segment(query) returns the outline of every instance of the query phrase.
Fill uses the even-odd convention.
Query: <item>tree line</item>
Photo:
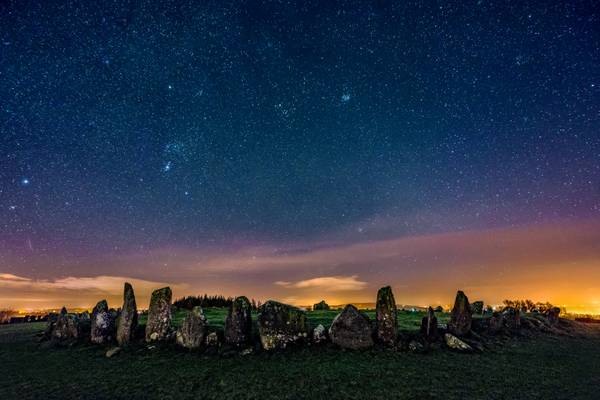
[[[200,296],[188,296],[175,300],[173,304],[176,307],[180,309],[186,309],[190,310],[197,306],[205,308],[211,307],[226,308],[230,307],[234,301],[234,297],[226,297],[222,295],[209,295],[205,294]],[[255,299],[251,299],[250,302],[253,310],[257,310],[262,305],[260,301],[256,301]]]

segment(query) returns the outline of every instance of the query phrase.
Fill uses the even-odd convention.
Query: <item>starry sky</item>
[[[52,2],[7,0],[0,4],[0,285],[0,307],[88,306],[104,296],[119,302],[123,279],[133,281],[142,297],[159,285],[170,284],[176,296],[209,292],[310,304],[324,298],[331,302],[372,301],[378,285],[391,284],[403,304],[447,304],[459,287],[492,303],[511,296],[547,300],[588,310],[600,308],[600,8],[592,2],[421,1],[72,1]]]

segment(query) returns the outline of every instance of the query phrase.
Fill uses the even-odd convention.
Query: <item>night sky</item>
[[[410,304],[447,304],[459,287],[492,303],[512,295],[600,310],[600,7],[593,2],[479,1],[442,2],[382,1],[148,1],[54,2],[13,0],[0,3],[0,290],[0,306],[27,307],[92,304],[103,296],[119,301],[123,279],[133,280],[142,295],[164,283],[174,286],[176,295],[205,293],[241,294],[305,304],[324,298],[331,302],[373,301],[378,285],[392,284],[398,301]]]

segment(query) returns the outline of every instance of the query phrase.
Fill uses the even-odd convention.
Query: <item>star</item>
[[[341,100],[343,103],[347,102],[351,99],[351,95],[348,93],[344,93],[343,95],[342,93]]]
[[[30,184],[30,179],[28,178],[24,178],[21,180],[21,184],[24,186],[26,186]]]

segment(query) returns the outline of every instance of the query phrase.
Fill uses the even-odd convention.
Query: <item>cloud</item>
[[[274,282],[276,285],[288,288],[303,289],[315,289],[313,288],[325,289],[329,291],[351,291],[362,290],[367,286],[367,282],[358,280],[358,275],[353,275],[351,276],[329,276],[312,278],[295,282],[279,281]]]
[[[87,307],[102,299],[106,299],[112,302],[111,306],[119,307],[122,300],[123,286],[125,281],[131,283],[134,287],[139,307],[143,308],[144,303],[154,289],[166,286],[170,286],[175,291],[185,292],[189,287],[185,284],[172,284],[120,276],[75,277],[71,276],[52,280],[46,279],[33,279],[6,273],[0,273],[0,306],[5,307],[36,308],[44,306],[51,307],[57,307],[57,300],[66,305],[76,307]]]

